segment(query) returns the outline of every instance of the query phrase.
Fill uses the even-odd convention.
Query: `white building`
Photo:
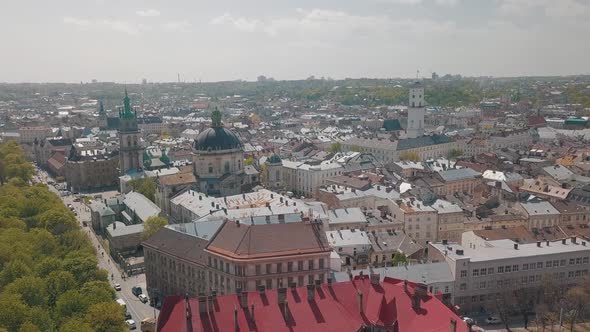
[[[331,248],[340,255],[343,265],[348,266],[356,267],[356,265],[363,265],[368,263],[369,256],[371,248],[371,243],[366,232],[359,230],[353,229],[351,230],[344,230],[326,231],[326,237]]]
[[[316,165],[288,160],[282,160],[283,170],[283,182],[287,190],[292,191],[298,194],[306,196],[312,196],[319,187],[325,184],[325,180],[330,177],[338,175],[341,175],[344,169],[339,163],[331,161],[325,161]]]
[[[424,121],[425,109],[424,86],[420,82],[416,82],[409,88],[409,104],[408,113],[407,130],[406,128],[408,138],[414,138],[421,137],[424,133]]]
[[[511,240],[498,240],[488,241],[479,237],[471,231],[463,234],[462,239],[462,245],[447,243],[431,243],[428,250],[429,260],[436,262],[447,262],[455,278],[454,297],[454,303],[466,312],[470,310],[478,311],[482,308],[493,311],[497,294],[501,289],[524,289],[531,292],[529,296],[534,303],[536,297],[541,294],[538,290],[542,288],[544,278],[551,278],[561,286],[566,288],[574,284],[587,275],[590,268],[590,248],[585,241],[581,241],[574,237],[553,242],[547,241],[532,243],[520,244]],[[506,303],[509,307],[512,303]]]

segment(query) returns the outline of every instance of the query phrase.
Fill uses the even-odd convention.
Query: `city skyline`
[[[590,45],[578,42],[578,35],[590,29],[590,3],[577,0],[552,1],[512,0],[373,0],[362,3],[354,1],[292,1],[277,3],[266,0],[247,5],[231,0],[208,3],[177,1],[173,6],[161,1],[132,1],[117,3],[110,0],[94,0],[82,5],[75,1],[63,0],[50,3],[10,2],[0,15],[0,29],[5,48],[3,62],[0,66],[0,82],[75,82],[96,80],[134,83],[142,80],[165,82],[176,81],[179,73],[182,81],[255,80],[259,74],[283,80],[302,79],[312,75],[337,79],[348,77],[416,77],[416,70],[428,78],[431,72],[459,74],[466,76],[532,76],[585,74],[590,72],[590,60],[583,56],[590,51]]]

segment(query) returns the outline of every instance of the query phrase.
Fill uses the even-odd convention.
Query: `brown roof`
[[[473,230],[474,234],[480,237],[489,241],[497,240],[508,239],[522,243],[527,243],[536,242],[535,235],[523,226],[514,227],[500,228],[488,230]]]
[[[571,213],[575,213],[584,212],[585,210],[583,207],[577,204],[570,201],[558,201],[554,203],[551,204],[562,214]]]
[[[319,226],[303,222],[298,222],[279,224],[250,225],[231,221],[226,221],[216,235],[210,242],[206,250],[237,259],[249,259],[326,252],[330,251],[325,234]]]
[[[325,181],[330,184],[335,184],[352,188],[359,190],[364,190],[369,188],[370,182],[366,180],[361,179],[356,176],[342,175],[333,176],[326,179]]]
[[[148,239],[142,242],[142,246],[165,252],[171,255],[199,264],[206,265],[206,257],[203,250],[207,243],[207,241],[187,234],[169,229],[165,227]]]
[[[195,177],[194,174],[190,173],[177,173],[175,174],[167,175],[159,177],[158,181],[162,185],[167,186],[171,186],[183,184],[190,184],[195,183],[197,182]]]

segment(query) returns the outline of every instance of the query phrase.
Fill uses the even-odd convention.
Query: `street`
[[[135,321],[138,329],[142,320],[149,317],[155,317],[160,312],[148,304],[150,303],[142,303],[131,291],[132,287],[137,286],[141,287],[144,294],[147,294],[145,278],[145,274],[138,274],[122,279],[122,271],[116,263],[114,262],[100,243],[97,236],[92,229],[91,222],[90,208],[85,205],[83,201],[75,202],[75,196],[71,195],[61,197],[58,190],[52,185],[48,185],[49,189],[60,197],[65,205],[71,204],[77,214],[77,219],[81,227],[87,234],[91,242],[97,250],[98,266],[108,272],[111,285],[117,283],[121,285],[121,291],[116,291],[117,298],[123,299],[127,306],[127,310]],[[39,182],[47,183],[53,179],[43,170],[38,170]],[[102,194],[105,199],[116,195],[117,191],[109,191],[107,192],[98,192],[91,194]],[[83,227],[83,221],[87,222],[88,227]]]

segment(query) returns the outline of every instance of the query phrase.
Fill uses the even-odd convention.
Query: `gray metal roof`
[[[110,235],[112,237],[116,237],[129,235],[143,232],[144,228],[143,224],[127,225],[119,221],[115,221],[115,222],[107,226],[106,230]],[[112,227],[116,224],[116,228]]]
[[[429,136],[425,136],[414,138],[403,139],[398,141],[397,150],[399,151],[417,148],[426,146],[442,144],[448,143],[452,142],[452,139],[445,135],[433,135]]]
[[[380,274],[381,280],[385,277],[394,278],[402,280],[407,280],[411,282],[428,284],[446,282],[453,282],[454,278],[448,265],[446,262],[440,262],[436,263],[420,264],[404,266],[389,267],[373,268],[374,273]],[[332,275],[334,282],[338,282],[349,281],[349,277],[347,272],[334,272]],[[364,270],[353,270],[352,272],[353,276],[357,276],[362,271],[364,275],[370,275],[370,269],[362,269]]]
[[[136,192],[130,192],[125,195],[124,203],[130,210],[135,212],[139,218],[143,221],[147,220],[150,216],[157,216],[162,210],[147,198],[141,194]]]
[[[473,178],[481,176],[482,174],[470,168],[463,168],[459,169],[453,169],[440,172],[439,173],[439,174],[446,182]]]
[[[214,220],[210,221],[202,221],[170,225],[166,226],[169,229],[202,239],[208,240],[212,238],[224,221],[222,220]]]

